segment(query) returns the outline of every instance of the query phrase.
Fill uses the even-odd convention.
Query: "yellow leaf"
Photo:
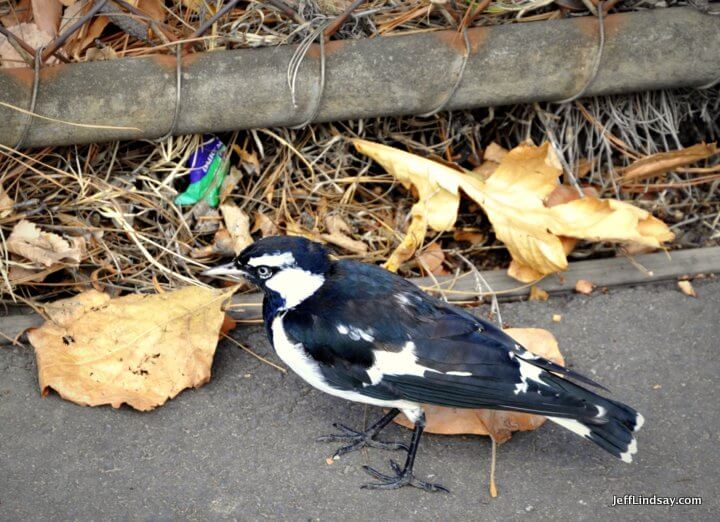
[[[484,182],[479,176],[457,171],[433,161],[386,146],[355,139],[357,151],[368,154],[406,186],[412,185],[418,190],[419,200],[413,208],[413,222],[420,216],[425,216],[430,227],[439,231],[448,230],[456,220],[460,189],[483,208],[493,226],[496,237],[505,244],[513,259],[509,274],[523,282],[532,282],[541,277],[567,268],[567,253],[573,248],[575,239],[637,243],[657,248],[664,242],[672,240],[674,236],[666,225],[642,209],[621,201],[597,198],[588,190],[583,198],[573,199],[571,195],[558,195],[560,168],[558,159],[547,142],[538,147],[528,143],[522,144],[507,153],[492,175]],[[406,238],[387,263],[396,268],[398,259],[406,260],[408,251],[422,243]],[[421,227],[418,223],[417,229],[412,229],[416,236]]]
[[[547,301],[549,298],[549,293],[544,290],[536,285],[532,285],[530,289],[529,300],[532,301]]]
[[[465,434],[490,435],[496,442],[501,443],[507,441],[511,436],[513,431],[524,431],[533,430],[541,426],[546,420],[544,416],[495,410],[451,408],[431,405],[424,405],[426,420],[426,426],[425,431],[442,434]],[[548,330],[533,328],[511,328],[504,331],[531,352],[551,360],[559,364],[564,364],[563,357],[559,350],[556,338]],[[395,418],[397,423],[409,428],[414,426],[403,414]]]
[[[188,387],[197,387],[209,381],[212,361],[224,317],[222,306],[230,297],[234,289],[223,291],[198,287],[187,287],[177,291],[153,295],[133,295],[112,299],[106,294],[93,290],[45,306],[49,319],[42,327],[29,331],[28,336],[36,352],[39,382],[43,395],[52,389],[66,399],[82,405],[94,406],[108,404],[118,408],[124,403],[146,412],[164,403]]]
[[[384,265],[388,271],[396,272],[402,264],[413,256],[416,250],[422,246],[427,229],[426,213],[420,209],[418,214],[414,213],[406,235],[400,244],[393,252]],[[413,212],[415,211],[419,204],[413,205]]]
[[[683,149],[655,154],[646,157],[636,161],[622,171],[623,175],[622,182],[641,180],[659,176],[669,171],[703,160],[717,153],[717,143],[700,143],[693,146]]]
[[[684,294],[688,296],[697,298],[697,295],[690,281],[686,280],[678,281],[678,287]]]
[[[358,139],[353,141],[357,151],[370,156],[392,174],[407,188],[413,186],[418,190],[420,206],[413,207],[413,215],[424,214],[426,221],[431,228],[438,231],[444,231],[451,230],[457,218],[457,214],[460,198],[458,189],[462,179],[462,173],[436,162],[387,146]]]
[[[419,195],[419,202],[414,205],[411,211],[412,219],[405,237],[384,265],[388,270],[396,271],[402,263],[410,259],[418,248],[422,246],[428,226],[437,231],[451,230],[456,220],[460,200],[459,185],[461,173],[439,163],[388,146],[357,139],[352,141],[358,151],[370,156],[392,174],[407,188],[414,185]]]
[[[496,163],[500,163],[505,157],[508,153],[507,149],[504,148],[495,142],[491,142],[486,148],[483,154],[483,161],[491,161]]]

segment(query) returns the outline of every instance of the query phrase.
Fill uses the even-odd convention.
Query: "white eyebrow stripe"
[[[288,252],[286,252],[279,254],[266,254],[258,257],[252,258],[247,262],[247,264],[254,267],[258,266],[281,267],[293,265],[295,264],[295,259],[292,253]]]

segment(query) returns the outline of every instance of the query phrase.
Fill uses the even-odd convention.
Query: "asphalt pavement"
[[[226,342],[219,346],[210,383],[197,390],[188,390],[156,411],[142,413],[126,408],[83,408],[52,395],[41,398],[31,348],[0,346],[0,520],[348,520],[607,520],[716,520],[720,509],[720,420],[717,403],[720,343],[720,281],[695,282],[697,300],[683,295],[674,284],[610,290],[607,294],[554,296],[547,302],[502,303],[503,320],[513,327],[545,327],[554,333],[570,366],[610,387],[613,397],[639,409],[647,421],[638,438],[639,452],[632,465],[614,459],[592,444],[550,423],[534,432],[518,434],[499,448],[497,470],[498,498],[489,498],[488,487],[490,444],[486,437],[424,435],[416,466],[417,476],[449,487],[451,494],[431,494],[412,488],[389,492],[361,490],[359,486],[371,479],[360,469],[364,463],[387,470],[387,459],[401,454],[373,449],[356,452],[328,464],[335,445],[314,442],[315,437],[332,432],[334,420],[358,427],[380,415],[380,409],[348,403],[313,390],[292,373],[285,375]],[[613,506],[613,498],[627,495],[658,497],[700,496],[701,506]],[[256,352],[277,362],[261,327],[238,328],[233,334]],[[383,439],[408,439],[410,432],[393,424],[383,434]],[[552,320],[553,313],[562,315],[560,323]]]

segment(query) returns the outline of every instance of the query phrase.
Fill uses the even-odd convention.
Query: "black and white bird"
[[[379,481],[363,486],[374,489],[394,489],[408,484],[430,491],[446,490],[441,486],[421,481],[413,476],[413,464],[425,423],[422,404],[467,408],[483,408],[539,414],[589,440],[628,463],[637,450],[634,434],[643,424],[643,417],[630,407],[597,394],[567,379],[599,387],[592,380],[529,352],[494,325],[459,308],[429,296],[412,283],[380,267],[352,261],[332,261],[322,245],[302,238],[275,236],[256,241],[228,264],[206,270],[205,275],[244,277],[264,291],[263,316],[268,336],[279,357],[306,382],[330,395],[391,409],[365,432],[335,424],[342,433],[320,438],[325,441],[351,442],[337,451],[337,456],[366,446],[408,450],[404,468],[391,461],[394,474],[385,475],[365,465],[365,470]],[[374,436],[402,411],[415,425],[410,444],[376,442]]]

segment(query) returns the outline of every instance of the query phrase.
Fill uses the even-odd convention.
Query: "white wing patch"
[[[353,341],[358,341],[362,339],[368,342],[372,342],[375,340],[374,335],[374,331],[372,328],[364,329],[352,326],[342,324],[338,324],[336,327],[337,331],[342,335],[348,335]]]
[[[276,254],[265,254],[251,259],[246,263],[251,266],[264,266],[280,268],[294,265],[296,261],[292,253],[288,252]]]
[[[410,302],[407,296],[401,293],[399,293],[394,296],[397,302],[403,307],[407,307],[410,303]]]
[[[548,416],[547,419],[571,431],[572,432],[585,438],[588,438],[591,432],[589,428],[577,420],[565,418],[553,417]]]
[[[544,370],[536,366],[529,363],[518,357],[520,375],[521,381],[516,384],[515,395],[528,392],[529,381],[542,385],[543,383],[540,378]]]
[[[409,340],[399,352],[395,352],[383,350],[374,350],[375,362],[367,371],[372,383],[376,384],[381,381],[384,375],[403,375],[424,376],[425,372],[443,373],[436,370],[417,364],[417,357],[415,351],[416,345]]]

